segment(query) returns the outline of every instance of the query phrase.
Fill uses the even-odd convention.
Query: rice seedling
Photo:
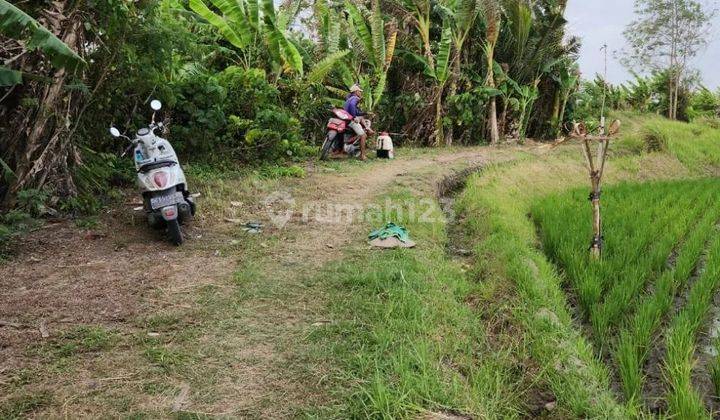
[[[697,334],[712,302],[712,298],[720,283],[720,237],[714,227],[720,217],[720,204],[716,199],[720,186],[720,181],[713,179],[631,185],[625,184],[611,188],[606,195],[605,216],[606,247],[602,260],[596,262],[590,259],[584,245],[590,226],[586,205],[581,199],[581,192],[575,191],[546,198],[532,208],[546,252],[564,271],[568,287],[574,293],[584,318],[592,327],[593,339],[601,352],[610,351],[629,409],[639,410],[643,380],[643,370],[653,341],[672,310],[676,297],[685,286],[704,251],[709,248],[706,269],[688,294],[687,304],[670,323],[666,336],[667,357],[663,364],[669,390],[667,397],[669,414],[683,418],[700,418],[707,415],[702,399],[692,387],[691,372]],[[720,362],[716,372],[720,383]]]
[[[591,261],[586,254],[583,241],[590,229],[586,216],[587,210],[578,191],[548,198],[534,207],[533,212],[539,224],[546,251],[564,270],[586,317],[593,327],[595,335],[604,342],[613,327],[617,325],[645,285],[662,272],[673,249],[692,227],[712,196],[713,185],[717,188],[718,182],[706,181],[661,182],[642,186],[626,184],[614,187],[606,199],[606,250],[604,258],[597,262]]]
[[[701,418],[710,417],[703,404],[702,399],[692,385],[691,374],[694,363],[693,359],[696,338],[703,321],[706,317],[711,306],[713,297],[720,286],[720,236],[715,236],[710,247],[705,268],[702,274],[692,287],[689,293],[687,303],[683,309],[673,320],[666,335],[667,354],[664,363],[665,376],[669,387],[667,398],[669,407],[669,414],[681,418]]]
[[[710,376],[713,383],[714,389],[714,397],[719,399],[720,395],[720,337],[716,337],[714,341],[715,356],[710,365],[709,370]]]
[[[681,246],[679,250],[673,267],[662,274],[654,284],[654,291],[643,296],[633,316],[629,318],[624,328],[620,331],[614,353],[626,400],[634,403],[639,400],[643,380],[642,373],[642,367],[647,357],[649,347],[664,318],[672,308],[673,301],[676,294],[686,283],[703,251],[712,232],[712,227],[720,217],[720,209],[716,207],[712,211],[705,214]]]

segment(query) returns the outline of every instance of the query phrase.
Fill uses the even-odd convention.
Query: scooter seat
[[[162,160],[164,161],[159,161],[143,164],[138,170],[138,172],[143,173],[148,172],[152,170],[161,168],[165,167],[169,167],[173,166],[177,164],[177,162],[169,160]]]

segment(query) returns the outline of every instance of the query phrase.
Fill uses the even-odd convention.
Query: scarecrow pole
[[[620,120],[615,120],[608,131],[606,131],[605,124],[605,110],[607,81],[607,44],[601,49],[605,55],[605,74],[603,82],[603,93],[599,132],[597,136],[590,136],[584,124],[575,124],[571,136],[583,140],[582,148],[586,161],[591,183],[591,192],[589,198],[591,202],[593,217],[593,236],[589,250],[593,259],[598,259],[602,256],[603,240],[602,230],[601,207],[600,203],[602,182],[610,141],[610,137],[618,133],[620,128]],[[594,157],[590,143],[594,141],[598,142],[598,150]]]

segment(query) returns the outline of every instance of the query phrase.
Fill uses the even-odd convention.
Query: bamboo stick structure
[[[600,134],[595,136],[589,135],[584,124],[575,124],[569,137],[582,140],[582,149],[585,157],[591,185],[591,192],[589,198],[592,207],[593,221],[593,236],[589,250],[591,255],[594,259],[598,259],[602,256],[603,242],[601,207],[601,203],[602,183],[611,137],[618,133],[621,125],[620,120],[615,120],[606,134],[604,127],[604,121],[601,121]],[[593,155],[592,145],[594,142],[598,144],[596,155]]]

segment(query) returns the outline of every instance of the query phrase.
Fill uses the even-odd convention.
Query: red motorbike
[[[357,157],[360,153],[360,138],[349,125],[354,119],[351,114],[340,108],[336,108],[332,109],[334,117],[329,120],[326,126],[327,132],[321,150],[320,159],[325,161],[332,150],[338,151],[342,150],[350,156]],[[366,132],[368,134],[372,134],[371,123],[369,119],[360,117],[358,121]]]

